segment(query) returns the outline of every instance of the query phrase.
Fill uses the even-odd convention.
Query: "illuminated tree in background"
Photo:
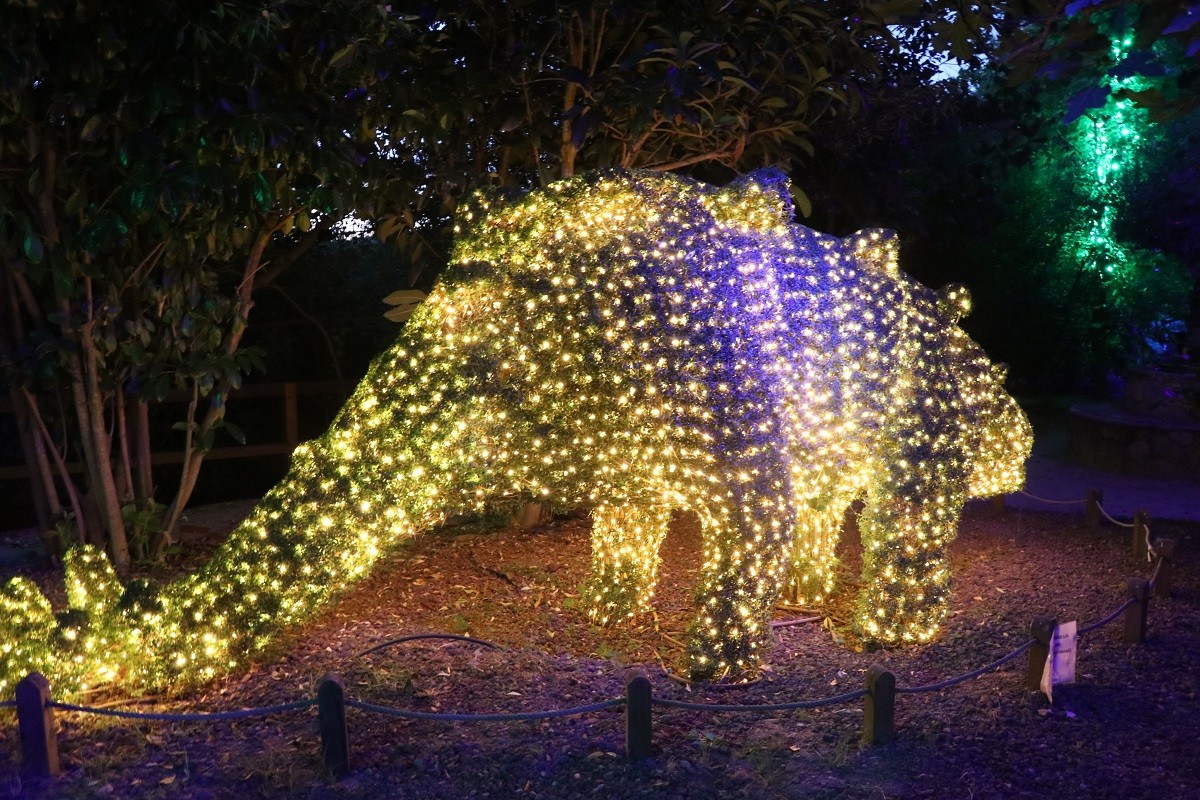
[[[1182,325],[1189,282],[1186,269],[1157,242],[1130,230],[1141,209],[1132,208],[1127,195],[1140,182],[1164,181],[1182,165],[1170,163],[1156,126],[1189,113],[1195,108],[1196,53],[1200,51],[1200,18],[1194,6],[1173,2],[1120,3],[1103,0],[1078,0],[1064,5],[1040,27],[1026,29],[1004,71],[1011,81],[1037,81],[1026,86],[1052,114],[1039,128],[1044,137],[1031,165],[1034,174],[1022,179],[1019,166],[1006,179],[1019,197],[1008,199],[1013,236],[1034,243],[1045,230],[1058,230],[1058,246],[1046,258],[1041,284],[1030,287],[1056,308],[1054,317],[1063,336],[1057,348],[1065,371],[1096,381],[1103,373],[1145,363],[1161,353]],[[1040,124],[1026,116],[1022,128],[1037,132]],[[1064,132],[1053,119],[1061,112]]]
[[[1127,75],[1109,75],[1092,91],[1076,96],[1064,122],[1074,124],[1071,135],[1078,157],[1080,191],[1085,202],[1078,215],[1079,228],[1066,237],[1066,256],[1101,274],[1105,282],[1119,292],[1121,284],[1130,280],[1129,271],[1134,269],[1133,254],[1114,234],[1114,226],[1125,205],[1123,178],[1137,165],[1144,136],[1143,132],[1148,123],[1146,110],[1137,107],[1127,94],[1148,89],[1146,79],[1137,74]],[[1117,65],[1124,62],[1133,43],[1131,35],[1117,33],[1112,40],[1112,58]],[[1082,113],[1082,105],[1097,100],[1104,104],[1091,113]]]
[[[1175,329],[1180,327],[1187,282],[1180,265],[1163,256],[1159,248],[1141,248],[1121,234],[1121,224],[1130,211],[1127,193],[1132,180],[1146,164],[1146,148],[1153,123],[1150,104],[1162,97],[1165,69],[1150,61],[1146,51],[1135,48],[1135,35],[1126,13],[1115,13],[1101,30],[1109,37],[1109,56],[1112,66],[1096,84],[1076,93],[1068,101],[1064,123],[1071,126],[1068,136],[1076,162],[1074,168],[1078,202],[1073,227],[1063,239],[1062,270],[1085,269],[1101,287],[1105,307],[1098,328],[1110,330],[1103,359],[1113,366],[1138,362],[1162,352]]]

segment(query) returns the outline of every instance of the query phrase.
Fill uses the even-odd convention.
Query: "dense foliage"
[[[358,97],[381,80],[369,55],[389,45],[397,22],[371,2],[239,4],[20,2],[5,2],[0,35],[0,268],[4,291],[3,378],[15,399],[28,463],[36,469],[35,493],[43,527],[58,527],[69,539],[107,545],[121,571],[132,557],[150,557],[164,545],[189,496],[204,454],[222,429],[241,436],[224,418],[224,401],[257,359],[241,345],[256,287],[272,279],[289,255],[354,207],[369,189],[376,144],[372,131],[361,130]],[[151,470],[147,403],[161,400],[171,389],[182,391],[186,410],[176,424],[184,434],[184,464],[169,509],[158,505]],[[74,457],[83,462],[88,496],[80,499],[65,464]],[[70,432],[65,438],[50,435],[54,427]]]

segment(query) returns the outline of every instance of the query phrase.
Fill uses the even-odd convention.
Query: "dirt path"
[[[1178,539],[1176,588],[1170,598],[1152,603],[1147,644],[1122,644],[1120,621],[1080,639],[1078,684],[1058,688],[1053,706],[1022,687],[1024,656],[992,674],[939,693],[899,696],[897,707],[898,740],[887,747],[860,748],[862,702],[771,715],[655,710],[654,759],[634,766],[621,759],[624,731],[620,709],[551,721],[477,724],[399,720],[349,711],[353,775],[336,785],[322,777],[315,716],[312,710],[258,720],[204,724],[130,723],[61,713],[59,739],[65,774],[52,782],[25,782],[9,796],[60,798],[607,798],[1073,798],[1200,797],[1199,687],[1200,581],[1196,555],[1200,524],[1162,522],[1153,532]],[[533,531],[450,528],[422,537],[247,671],[149,707],[159,710],[224,710],[273,704],[310,696],[323,673],[340,673],[349,696],[375,703],[424,711],[483,712],[562,708],[620,696],[630,665],[648,669],[656,696],[701,702],[757,704],[818,698],[859,688],[873,662],[894,671],[898,686],[918,686],[983,666],[1026,640],[1030,620],[1038,614],[1089,623],[1122,603],[1126,577],[1150,572],[1128,554],[1124,529],[1086,530],[1074,516],[1018,510],[995,514],[983,504],[969,508],[953,550],[953,615],[939,642],[905,651],[859,653],[844,626],[852,602],[855,549],[845,547],[846,589],[821,612],[824,621],[780,628],[765,677],[751,687],[687,689],[662,672],[679,664],[700,559],[695,523],[681,518],[667,538],[656,618],[613,629],[594,629],[576,609],[577,587],[587,573],[588,522],[575,518]],[[224,504],[192,519],[202,529],[159,577],[192,568],[245,510]],[[15,782],[18,736],[10,714],[0,717],[0,799]],[[495,642],[505,650],[431,639],[360,653],[387,640],[419,632],[461,633]],[[803,615],[797,610],[779,609],[780,621]],[[47,582],[52,576],[22,567]]]

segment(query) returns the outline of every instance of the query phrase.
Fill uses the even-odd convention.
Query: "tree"
[[[1196,361],[1200,348],[1200,191],[1200,109],[1160,125],[1150,130],[1145,162],[1149,167],[1132,174],[1127,195],[1129,202],[1128,212],[1118,224],[1118,233],[1143,248],[1159,250],[1177,259],[1190,270],[1192,285],[1185,330],[1179,331],[1181,348],[1187,348],[1191,369],[1200,369]]]
[[[1153,359],[1183,315],[1189,277],[1179,260],[1185,251],[1133,232],[1146,225],[1150,188],[1169,182],[1188,162],[1164,146],[1173,138],[1149,122],[1149,112],[1111,92],[1105,104],[1064,123],[1064,109],[1081,87],[1098,84],[1105,72],[1007,85],[1003,70],[995,67],[977,77],[977,90],[963,103],[963,115],[946,130],[910,179],[924,224],[915,247],[905,247],[908,266],[924,279],[967,281],[975,292],[978,307],[964,323],[992,354],[1012,363],[1014,377],[1044,388],[1103,387],[1106,375]],[[1168,217],[1183,220],[1175,212],[1184,207],[1176,196]],[[1140,185],[1141,200],[1131,194]]]
[[[1153,113],[1155,121],[1188,113],[1200,100],[1195,91],[1200,74],[1200,8],[1187,0],[1061,0],[1038,8],[1038,3],[1021,13],[1010,14],[1002,26],[998,50],[1011,82],[1018,83],[1040,78],[1061,79],[1086,76],[1090,85],[1079,88],[1065,103],[1068,115],[1103,106],[1109,96],[1129,100]],[[1136,77],[1153,78],[1170,72],[1176,77],[1176,84],[1165,92],[1160,86],[1148,91],[1119,82]],[[1118,82],[1104,81],[1097,85],[1097,76],[1116,78]],[[1113,40],[1114,29],[1120,29],[1120,39]]]
[[[28,461],[37,468],[35,493],[43,525],[70,514],[79,539],[106,544],[119,570],[129,567],[126,521],[157,509],[150,472],[148,406],[172,388],[185,389],[191,398],[179,427],[187,439],[182,476],[152,540],[133,541],[133,556],[151,556],[167,542],[193,488],[201,463],[219,431],[240,433],[225,420],[225,400],[257,358],[241,346],[256,288],[268,283],[324,230],[361,202],[379,158],[372,129],[361,126],[361,107],[381,79],[377,59],[404,26],[383,8],[366,0],[180,4],[8,0],[0,27],[0,272],[5,290],[0,342],[5,382],[15,401]],[[73,452],[84,462],[88,502],[79,497],[65,463]],[[49,430],[53,418],[73,432],[68,442]]]
[[[421,101],[393,111],[398,124],[380,131],[406,176],[393,184],[399,192],[419,186],[419,197],[381,196],[373,207],[381,218],[380,235],[396,242],[411,256],[416,273],[444,253],[450,217],[462,192],[484,185],[528,188],[587,169],[609,166],[685,171],[707,180],[725,180],[740,172],[765,165],[787,166],[813,155],[813,128],[829,118],[853,115],[861,105],[862,87],[886,83],[898,63],[920,68],[912,59],[913,48],[950,47],[967,55],[982,42],[995,9],[988,3],[979,15],[946,14],[958,3],[913,1],[812,3],[801,0],[700,0],[690,3],[509,0],[467,0],[453,4],[409,3],[415,35],[421,38],[419,59],[393,70],[395,82],[415,88],[406,99]],[[795,195],[802,214],[810,213],[808,197],[800,190]]]

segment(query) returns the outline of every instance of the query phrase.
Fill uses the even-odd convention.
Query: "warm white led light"
[[[945,615],[950,576],[945,552],[966,498],[1019,489],[1032,436],[1024,416],[1002,387],[1002,376],[955,323],[971,306],[962,286],[934,293],[899,272],[895,236],[871,230],[842,241],[795,224],[783,174],[767,170],[718,189],[670,175],[613,171],[572,178],[508,203],[477,195],[462,212],[457,243],[443,279],[407,323],[397,343],[377,359],[326,435],[295,450],[291,471],[200,571],[157,592],[118,585],[105,559],[89,549],[72,555],[67,571],[73,611],[57,619],[36,587],[17,579],[0,594],[0,641],[19,643],[0,652],[0,697],[26,672],[37,668],[66,693],[102,679],[149,686],[206,679],[231,667],[360,577],[391,547],[452,514],[530,498],[592,508],[594,565],[584,596],[594,620],[612,623],[648,609],[670,512],[688,508],[702,520],[704,562],[689,650],[692,671],[702,677],[754,670],[770,643],[771,607],[789,583],[795,599],[816,603],[831,591],[835,547],[845,508],[863,498],[864,583],[855,624],[864,635],[884,643],[927,642]]]

